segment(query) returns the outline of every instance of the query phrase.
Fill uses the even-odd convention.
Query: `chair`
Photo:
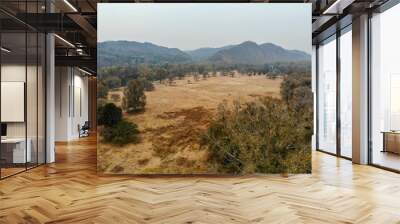
[[[79,132],[79,138],[84,137],[90,136],[89,135],[90,125],[89,121],[85,121],[84,125],[81,128],[79,124],[78,126]]]

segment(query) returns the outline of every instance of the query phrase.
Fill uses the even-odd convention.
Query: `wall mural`
[[[129,174],[204,174],[311,173],[311,139],[313,131],[313,95],[311,89],[311,4],[303,4],[116,4],[106,3],[98,5],[98,106],[97,110],[98,124],[98,171],[102,173]]]

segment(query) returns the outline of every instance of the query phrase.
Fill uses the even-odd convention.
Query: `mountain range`
[[[142,43],[133,41],[107,41],[98,43],[98,67],[105,67],[115,65],[126,65],[140,63],[158,64],[161,63],[185,63],[202,62],[215,63],[238,64],[246,64],[257,65],[274,62],[287,62],[306,61],[311,59],[310,55],[302,51],[294,50],[288,50],[275,44],[270,43],[258,44],[249,40],[236,45],[230,45],[217,48],[201,48],[189,51],[183,51],[177,48],[170,48],[157,45],[147,42]]]

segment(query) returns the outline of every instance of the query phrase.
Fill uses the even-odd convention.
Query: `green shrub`
[[[103,137],[103,142],[122,146],[123,145],[130,143],[136,143],[140,140],[139,139],[138,135],[139,133],[137,125],[123,120],[121,120],[115,125],[114,126],[104,127],[101,132],[101,136]]]
[[[102,98],[97,98],[97,109],[105,106],[108,102],[106,99]]]
[[[118,124],[122,119],[122,112],[121,108],[117,107],[115,104],[111,103],[108,103],[103,106],[99,106],[97,109],[97,115],[98,125],[111,126]]]
[[[103,125],[104,118],[103,117],[103,112],[104,106],[99,106],[98,105],[96,114],[97,120],[97,125]]]
[[[289,106],[296,104],[299,99],[302,101],[300,104],[305,104],[312,108],[312,103],[313,97],[312,99],[311,82],[311,75],[308,73],[302,73],[296,74],[286,75],[283,80],[281,84],[280,90],[282,99],[284,99]],[[293,105],[296,106],[307,106],[305,105]]]
[[[220,105],[218,111],[218,117],[209,127],[206,134],[202,135],[201,144],[206,145],[209,151],[209,159],[218,166],[220,172],[231,173],[311,173],[311,156],[310,143],[312,132],[307,127],[312,125],[312,113],[306,116],[311,118],[306,120],[304,116],[298,116],[297,112],[290,110],[287,105],[283,100],[266,97],[258,101],[240,105],[236,103],[233,109],[228,109],[226,104]]]

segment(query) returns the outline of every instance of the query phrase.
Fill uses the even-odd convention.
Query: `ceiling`
[[[367,10],[372,9],[382,4],[388,0],[269,0],[265,1],[259,0],[231,0],[227,1],[221,0],[193,0],[191,1],[181,0],[78,0],[15,0],[1,0],[0,5],[0,18],[3,32],[17,32],[28,27],[41,32],[54,32],[58,35],[56,39],[56,65],[62,65],[79,66],[95,73],[96,68],[97,18],[97,3],[156,2],[255,2],[284,3],[312,3],[313,23],[312,29],[313,35],[313,42],[316,43],[336,30],[337,22],[342,19],[341,26],[345,26],[347,21],[351,22],[351,17]]]

